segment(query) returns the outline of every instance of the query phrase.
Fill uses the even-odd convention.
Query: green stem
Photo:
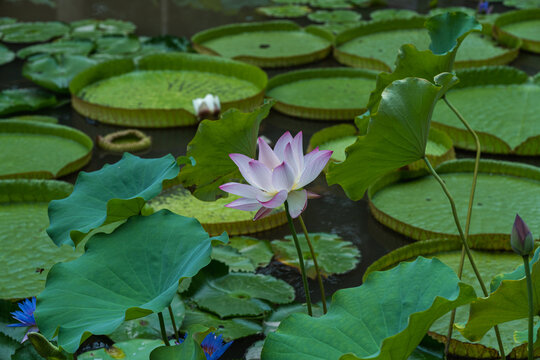
[[[169,305],[168,308],[172,324],[174,332],[175,338],[179,343],[180,341],[179,335],[176,324],[175,319],[171,305]]]
[[[528,300],[529,309],[528,326],[528,360],[534,360],[533,339],[533,326],[534,310],[533,297],[532,282],[529,261],[529,255],[523,256],[524,266],[527,284]]]
[[[456,207],[454,200],[444,182],[432,166],[428,159],[425,155],[423,159],[424,160],[430,172],[433,176],[439,183],[443,191],[447,197],[450,203],[454,220],[456,224],[463,247],[479,283],[483,293],[486,298],[489,294],[484,282],[474,260],[472,253],[469,247],[462,228],[459,219]],[[494,327],[500,351],[501,359],[505,359],[505,354],[503,345],[499,330],[497,326]],[[450,340],[448,338],[448,343]]]
[[[163,316],[161,312],[160,312],[156,315],[158,315],[160,326],[161,333],[163,341],[164,342],[166,346],[170,346],[165,328],[165,326]]]
[[[327,307],[325,291],[321,275],[318,264],[317,258],[311,241],[310,240],[306,226],[301,215],[298,218],[308,245],[310,250],[311,255],[313,260],[317,278],[318,283],[320,290],[323,309],[323,313],[326,314],[327,312]]]
[[[285,211],[293,238],[297,252],[299,263],[305,294],[308,313],[311,316],[313,316],[312,311],[312,307],[309,289],[304,263],[302,252],[297,236],[295,228],[291,217],[289,211],[289,206],[286,200],[284,204],[285,208]]]

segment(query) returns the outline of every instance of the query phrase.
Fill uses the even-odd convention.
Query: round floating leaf
[[[13,18],[7,17],[0,17],[0,26],[3,25],[9,24],[13,24],[13,23],[17,22],[17,20]]]
[[[184,320],[182,324],[182,330],[187,331],[191,326],[200,325],[210,328],[215,328],[214,333],[217,335],[222,335],[224,341],[228,342],[236,339],[258,334],[262,332],[262,328],[260,324],[254,321],[239,318],[225,319],[221,319],[214,315],[195,309],[187,309]]]
[[[258,239],[249,237],[233,237],[230,240],[228,245],[214,247],[212,254],[212,259],[219,261],[225,264],[229,267],[229,271],[236,272],[236,271],[253,272],[259,267],[263,267],[268,265],[273,255],[272,250],[268,241]]]
[[[35,318],[41,333],[50,339],[57,333],[59,346],[70,352],[74,352],[89,334],[110,334],[125,320],[131,320],[162,311],[171,303],[176,293],[180,279],[193,276],[210,262],[211,244],[212,240],[195,219],[183,217],[164,210],[149,216],[136,216],[132,217],[110,234],[96,234],[87,242],[85,254],[72,262],[55,265],[49,273],[45,289],[39,296]],[[226,241],[226,234],[217,240]]]
[[[442,73],[435,78],[435,85],[425,79],[411,78],[395,81],[382,92],[382,99],[378,107],[377,112],[373,114],[367,134],[358,138],[354,144],[347,148],[347,159],[340,164],[330,163],[327,179],[329,185],[339,183],[351,199],[358,200],[362,198],[367,187],[384,174],[424,158],[433,108],[439,99],[458,79],[450,73]]]
[[[350,8],[352,7],[350,3],[346,0],[309,0],[308,2],[310,6],[320,8],[330,9],[343,8]]]
[[[175,159],[170,154],[159,159],[143,159],[126,152],[120,161],[111,165],[107,164],[100,170],[89,173],[83,172],[79,173],[73,192],[68,198],[49,203],[49,218],[51,223],[47,231],[49,235],[57,245],[65,244],[76,245],[92,230],[104,225],[118,221],[140,213],[146,201],[160,193],[163,181],[172,179],[177,176],[179,169]],[[79,206],[84,203],[84,207]]]
[[[421,16],[423,16],[416,12],[416,11],[404,9],[384,9],[382,10],[377,10],[370,13],[370,16],[373,21],[391,20],[398,19],[409,19]]]
[[[93,50],[94,46],[93,42],[85,40],[78,40],[60,39],[60,40],[49,43],[33,45],[22,49],[17,52],[17,56],[20,58],[25,59],[31,56],[39,54],[47,54],[51,55],[60,54],[81,55],[86,56]]]
[[[281,305],[276,309],[265,319],[263,323],[264,327],[264,334],[267,335],[272,332],[275,332],[279,326],[281,322],[291,315],[297,313],[307,314],[308,313],[306,304],[301,304],[293,303],[295,304]],[[312,312],[315,317],[319,317],[323,315],[323,311],[321,303],[313,303],[312,306]]]
[[[0,116],[18,112],[35,111],[41,109],[55,106],[58,102],[55,95],[40,89],[26,88],[28,89],[11,89],[0,91]]]
[[[68,196],[72,189],[71,185],[63,182],[46,180],[0,180],[0,229],[0,271],[4,274],[0,277],[1,299],[18,299],[34,296],[41,292],[45,285],[45,279],[51,267],[58,262],[69,261],[78,257],[82,253],[67,246],[57,248],[44,231],[48,224],[47,211],[47,205],[50,200],[59,199]]]
[[[144,132],[134,129],[129,129],[127,130],[117,131],[106,135],[97,137],[97,143],[102,149],[115,152],[135,152],[145,150],[151,147],[152,142],[151,137],[147,136]]]
[[[357,26],[359,22],[360,23],[365,21],[362,20],[361,21],[353,23],[328,23],[321,25],[317,25],[317,27],[321,28],[327,31],[329,31],[335,34],[338,34],[344,31]]]
[[[111,19],[103,20],[87,19],[85,20],[76,21],[71,23],[71,36],[77,38],[82,38],[95,39],[107,35],[127,35],[133,33],[137,27],[133,23],[125,21]]]
[[[22,22],[9,24],[0,26],[0,37],[3,42],[12,43],[24,43],[43,42],[48,41],[54,38],[62,36],[68,33],[70,28],[63,23],[50,21],[52,22]]]
[[[183,342],[179,345],[167,346],[162,346],[154,350],[150,355],[150,360],[175,360],[179,359],[202,360],[206,360],[208,359],[206,354],[201,347],[201,342],[210,331],[206,328],[200,325],[196,325],[187,333]]]
[[[537,28],[540,26],[540,9],[525,9],[523,10],[512,11],[501,15],[495,20],[494,27],[494,32],[499,39],[502,40],[506,38],[515,38],[523,40],[523,49],[540,54],[540,36]]]
[[[310,1],[308,0],[272,0],[273,3],[280,4],[306,4]]]
[[[435,9],[430,10],[428,16],[434,16],[447,13],[455,12],[459,12],[464,13],[471,17],[475,17],[477,12],[476,9],[475,9],[468,7],[459,6],[455,6],[456,7],[433,8]]]
[[[258,7],[255,12],[265,16],[279,18],[289,18],[302,17],[310,13],[311,9],[307,6],[293,5],[285,5],[281,6],[276,6]]]
[[[2,65],[10,62],[15,59],[15,54],[11,51],[5,46],[1,44],[0,45],[0,65]]]
[[[65,93],[69,93],[69,84],[76,75],[82,71],[98,63],[97,62],[84,56],[76,55],[60,55],[58,56],[48,56],[40,57],[34,60],[29,61],[24,64],[22,74],[25,77],[39,85],[53,91]]]
[[[178,37],[170,35],[164,35],[160,36],[146,38],[138,38],[141,44],[141,48],[139,52],[145,54],[159,52],[187,52],[191,49],[189,40],[184,37]]]
[[[31,121],[5,120],[0,122],[0,178],[53,178],[60,177],[77,170],[87,164],[90,159],[93,146],[91,139],[81,131],[65,126],[50,123]]]
[[[459,281],[453,270],[436,259],[419,258],[413,262],[400,264],[392,270],[372,273],[361,287],[339,290],[335,293],[328,313],[318,318],[310,317],[304,314],[294,314],[283,321],[276,332],[268,335],[263,348],[262,359],[267,360],[277,359],[284,360],[302,357],[314,359],[406,359],[421,341],[430,325],[438,318],[456,307],[469,303],[476,298],[473,288]]]
[[[137,52],[140,48],[140,44],[138,38],[134,36],[107,36],[96,39],[96,51],[99,53],[115,55],[118,54],[127,54]]]
[[[308,15],[308,17],[311,21],[323,23],[345,23],[356,22],[361,19],[361,14],[354,11],[346,10],[337,10],[333,11],[319,10],[313,13]]]
[[[267,22],[235,24],[217,27],[200,32],[192,37],[193,46],[198,52],[207,54],[218,55],[243,61],[262,67],[279,67],[297,65],[308,63],[325,58],[329,54],[333,40],[332,34],[326,31],[313,26],[309,26],[303,29],[298,25],[290,21],[271,21]]]
[[[354,269],[360,260],[360,253],[353,243],[343,240],[339,235],[323,233],[313,233],[309,235],[316,255],[321,275],[326,277],[336,274],[342,274]],[[291,236],[286,236],[284,240],[277,240],[272,242],[272,249],[276,255],[276,259],[285,264],[299,269],[298,257],[294,243]],[[303,234],[299,234],[298,238],[304,259],[306,272],[308,277],[315,279],[316,275],[314,264],[307,242]]]
[[[163,341],[161,340],[135,339],[116,343],[107,349],[103,348],[101,349],[88,351],[77,356],[77,359],[82,360],[113,360],[121,358],[126,358],[132,360],[148,360],[152,351],[156,348],[163,345]]]
[[[236,316],[250,316],[259,315],[271,310],[270,305],[264,301],[281,304],[292,302],[295,296],[294,288],[282,280],[275,278],[271,276],[247,273],[232,273],[222,277],[211,279],[206,279],[203,283],[194,293],[192,298],[198,306],[217,314],[221,317]]]
[[[235,249],[231,247],[227,246],[214,247],[212,254],[212,259],[220,262],[226,265],[229,269],[229,271],[236,272],[255,272],[255,267],[249,258],[243,256]]]
[[[293,71],[273,77],[269,82],[266,95],[276,100],[275,109],[288,115],[311,119],[324,120],[350,120],[366,111],[365,105],[369,99],[369,95],[375,84],[376,73],[367,70],[340,68],[319,68],[315,69]]]
[[[54,117],[49,116],[35,115],[20,115],[22,116],[9,117],[11,118],[4,119],[0,119],[1,120],[9,120],[26,121],[30,121],[43,122],[47,123],[56,124],[58,123],[58,119]]]

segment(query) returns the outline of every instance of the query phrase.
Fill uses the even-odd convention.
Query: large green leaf
[[[107,36],[96,39],[96,52],[99,53],[115,55],[118,54],[127,54],[137,52],[140,48],[140,44],[138,38],[135,36]]]
[[[49,207],[50,226],[46,231],[57,245],[66,244],[77,245],[87,233],[101,225],[119,221],[140,213],[146,201],[159,194],[162,188],[162,182],[176,177],[178,173],[178,166],[171,154],[157,159],[143,159],[125,152],[121,161],[111,165],[107,164],[100,170],[91,173],[81,172],[78,177],[73,193],[66,199],[50,202]]]
[[[54,107],[58,102],[55,95],[40,89],[28,88],[23,88],[21,89],[7,89],[0,92],[0,116],[20,112],[26,112],[35,111],[44,108]]]
[[[332,304],[327,314],[319,318],[313,318],[303,314],[294,314],[282,322],[277,331],[267,337],[262,354],[262,360],[295,360],[299,358],[352,360],[357,359],[407,359],[422,339],[432,323],[438,318],[456,307],[469,303],[477,297],[472,287],[460,282],[453,270],[436,259],[419,258],[412,262],[400,264],[391,270],[370,274],[362,286],[353,288],[339,290],[334,294]]]
[[[243,113],[238,110],[230,110],[223,114],[219,121],[203,120],[200,124],[194,137],[188,145],[187,156],[195,159],[195,165],[189,164],[180,171],[180,178],[185,187],[197,187],[193,194],[201,200],[215,200],[216,195],[224,193],[219,188],[219,186],[233,179],[241,179],[242,177],[236,165],[230,160],[229,153],[239,153],[254,158],[256,153],[256,144],[260,125],[263,119],[267,117],[274,102],[269,101],[251,113]]]
[[[59,54],[82,55],[88,55],[93,50],[94,46],[93,42],[85,40],[76,40],[62,39],[50,43],[38,44],[26,47],[17,52],[17,56],[20,58],[25,59],[31,56],[39,54],[47,54],[52,55]]]
[[[56,264],[49,273],[45,290],[38,296],[38,305],[35,314],[36,322],[42,334],[50,339],[57,333],[59,345],[69,352],[74,352],[82,341],[92,334],[109,334],[122,324],[123,320],[131,320],[162,311],[171,303],[177,291],[179,280],[196,275],[198,271],[210,262],[211,246],[212,240],[196,220],[173,214],[166,209],[148,216],[133,216],[111,234],[96,234],[87,242],[85,254],[72,262]],[[217,240],[228,241],[225,233]]]
[[[337,164],[330,164],[326,179],[330,185],[338,183],[343,187],[347,195],[354,200],[362,198],[367,187],[382,175],[423,158],[425,153],[433,109],[437,101],[444,95],[448,88],[457,83],[457,78],[448,72],[435,76],[435,84],[423,79],[415,78],[409,78],[395,81],[384,90],[377,112],[373,114],[367,134],[359,137],[353,145],[347,148],[347,157],[344,162]]]
[[[15,59],[15,54],[11,51],[5,46],[1,44],[0,45],[0,65],[2,65],[10,62]]]
[[[103,348],[101,349],[88,351],[77,356],[77,360],[112,360],[125,358],[131,360],[148,360],[151,352],[156,348],[163,345],[163,341],[161,340],[135,339],[116,343],[108,349]]]
[[[203,326],[199,325],[195,325],[187,334],[184,340],[181,344],[174,346],[163,346],[155,349],[150,355],[150,360],[207,360],[207,357],[200,344],[209,330]]]
[[[21,22],[0,26],[0,37],[3,42],[14,43],[25,43],[42,42],[50,40],[50,39],[64,35],[69,32],[69,27],[63,23],[52,21],[50,22]]]
[[[77,55],[58,55],[54,56],[45,56],[26,62],[23,67],[22,72],[23,76],[41,86],[53,91],[66,93],[69,92],[69,83],[78,73],[98,63],[97,62],[85,56]]]

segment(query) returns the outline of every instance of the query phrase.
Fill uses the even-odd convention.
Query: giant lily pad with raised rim
[[[85,246],[86,252],[73,262],[56,264],[49,273],[45,289],[38,297],[38,305],[34,316],[41,333],[49,339],[56,335],[60,346],[72,354],[90,334],[110,334],[125,320],[132,320],[162,311],[172,302],[181,279],[194,276],[209,263],[213,239],[227,242],[227,234],[223,235],[219,238],[210,238],[195,219],[183,217],[164,210],[149,216],[133,216],[110,234],[96,234],[89,239]]]
[[[149,202],[150,206],[157,211],[161,209],[167,209],[180,215],[193,217],[200,221],[205,230],[211,234],[219,234],[226,230],[229,235],[234,235],[249,234],[271,229],[282,225],[287,222],[286,215],[282,206],[269,216],[259,220],[253,221],[256,211],[249,212],[225,207],[225,205],[240,197],[234,196],[225,197],[212,202],[204,201],[198,199],[180,185],[165,190],[158,196]]]
[[[22,88],[20,89],[7,89],[0,92],[0,116],[6,115],[19,112],[26,112],[35,111],[40,109],[53,107],[59,103],[55,95],[41,89],[31,88]]]
[[[58,247],[53,243],[44,230],[48,225],[47,206],[49,201],[66,197],[72,191],[72,187],[69,183],[51,180],[36,180],[17,179],[13,180],[0,180],[0,249],[0,270],[2,274],[0,278],[0,298],[5,299],[16,299],[25,298],[37,295],[44,289],[46,276],[53,265],[58,262],[69,261],[79,256],[80,252],[76,252],[69,246]]]
[[[508,241],[506,249],[510,248],[510,233],[516,212],[521,214],[529,225],[533,234],[540,237],[540,220],[536,215],[540,210],[540,168],[529,165],[484,159],[480,164],[479,174],[469,238],[472,243],[485,239]],[[411,179],[411,174],[404,172],[398,172],[386,176],[374,184],[369,190],[370,208],[375,218],[385,225],[398,232],[417,240],[436,238],[459,239],[458,234],[447,198],[434,178],[430,176],[425,176]],[[455,201],[461,223],[465,224],[474,160],[457,160],[443,163],[436,169],[445,182]]]
[[[216,55],[243,61],[255,65],[263,67],[281,67],[305,64],[325,58],[330,52],[333,41],[333,34],[313,26],[309,26],[303,29],[298,25],[289,21],[271,21],[267,22],[243,23],[223,26],[206,30],[198,33],[192,37],[193,47],[200,53]]]
[[[350,120],[365,112],[370,93],[375,85],[376,73],[367,70],[343,68],[317,68],[319,69],[299,70],[279,75],[274,77],[269,81],[266,95],[276,100],[275,109],[288,115],[317,120]]]
[[[528,155],[540,155],[540,104],[538,100],[540,96],[540,83],[532,81],[525,72],[509,67],[488,67],[484,68],[463,70],[456,73],[461,82],[446,95],[451,102],[465,117],[471,126],[479,136],[483,152],[505,154]],[[433,126],[447,133],[453,140],[456,146],[470,150],[475,150],[475,141],[452,111],[441,100],[435,108],[433,115]]]
[[[244,110],[251,110],[262,102],[264,90],[267,82],[267,76],[262,70],[250,65],[222,58],[183,53],[163,53],[141,57],[136,61],[129,59],[111,60],[87,69],[75,77],[70,84],[73,106],[81,114],[103,122],[122,126],[155,127],[188,126],[198,122],[192,103],[193,99],[203,97],[209,93],[220,97],[222,111],[235,107]]]
[[[412,262],[400,264],[392,270],[372,273],[364,282],[362,286],[338,290],[334,295],[328,313],[318,318],[308,316],[304,314],[294,314],[282,321],[277,331],[267,336],[262,353],[262,360],[294,360],[299,359],[326,360],[331,359],[348,360],[371,359],[375,360],[398,359],[407,359],[424,337],[425,333],[434,321],[456,307],[467,304],[476,298],[475,292],[471,286],[460,282],[453,270],[436,259],[419,258]]]
[[[92,153],[93,143],[89,137],[80,131],[63,125],[31,121],[5,120],[0,122],[0,178],[57,178],[78,170],[89,162]]]
[[[425,18],[421,17],[408,19],[395,19],[371,22],[342,32],[336,38],[334,56],[340,63],[350,66],[367,68],[384,71],[391,71],[394,67],[394,61],[401,44],[412,44],[420,50],[427,49],[430,43],[428,32],[424,27]],[[481,33],[472,33],[464,40],[456,56],[455,68],[474,67],[486,65],[500,65],[509,63],[517,57],[520,45],[520,41],[516,39],[501,39],[498,44],[490,35],[490,29],[486,26]]]
[[[505,13],[497,18],[494,24],[494,32],[500,41],[508,41],[508,39],[520,39],[523,43],[522,48],[531,52],[540,53],[540,9],[525,9]]]
[[[52,22],[19,22],[0,26],[0,38],[3,42],[10,43],[26,43],[43,42],[48,41],[54,38],[62,36],[68,33],[70,29],[69,26],[63,23],[51,21]]]
[[[461,254],[461,242],[457,240],[438,239],[440,240],[425,240],[399,248],[385,255],[375,262],[366,270],[364,278],[374,271],[380,271],[392,268],[403,261],[409,261],[419,256],[437,258],[450,267],[457,273],[459,266]],[[476,263],[483,278],[486,283],[500,274],[513,271],[519,265],[524,263],[521,258],[509,249],[509,242],[505,239],[495,239],[485,238],[471,244]],[[484,338],[478,343],[471,343],[456,330],[453,334],[452,341],[449,349],[451,354],[468,358],[487,359],[498,359],[498,344],[493,331],[488,332]],[[514,331],[527,329],[527,320],[519,320],[500,325],[500,330],[506,353],[511,359],[527,359],[526,347],[514,342]],[[430,335],[437,340],[446,342],[446,338],[450,317],[448,313],[435,322],[430,329]],[[482,293],[480,287],[468,260],[466,258],[462,281],[473,286],[478,294]],[[456,312],[456,323],[465,323],[469,316],[469,307],[459,307]]]

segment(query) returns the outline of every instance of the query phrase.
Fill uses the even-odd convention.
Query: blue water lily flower
[[[34,332],[38,331],[35,320],[34,315],[36,308],[36,298],[32,296],[32,299],[26,299],[18,304],[20,311],[16,311],[11,313],[12,317],[20,323],[6,325],[9,327],[30,327],[21,342],[25,342],[28,337],[28,333]]]
[[[219,359],[228,348],[232,345],[233,341],[226,343],[222,340],[222,335],[217,336],[213,333],[209,333],[204,339],[201,344],[201,346],[204,351],[206,355],[207,360],[215,360]]]

